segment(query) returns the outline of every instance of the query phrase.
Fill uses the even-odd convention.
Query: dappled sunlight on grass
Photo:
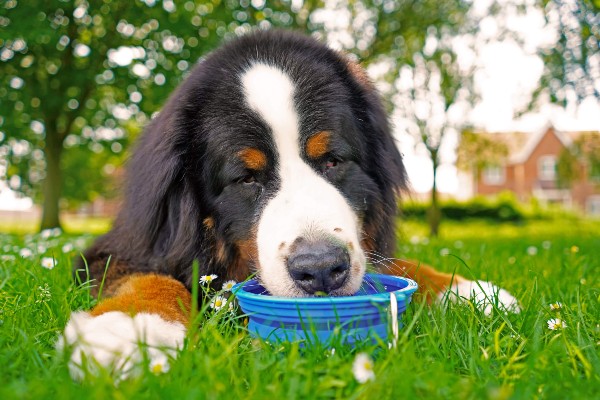
[[[112,218],[104,217],[82,217],[74,215],[65,215],[62,219],[63,228],[65,232],[72,234],[82,234],[86,233],[98,235],[105,233],[109,230],[112,224]],[[39,221],[32,219],[15,219],[11,220],[0,221],[0,233],[23,234],[31,234],[39,231]]]

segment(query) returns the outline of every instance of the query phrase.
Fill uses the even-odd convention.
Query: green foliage
[[[600,265],[595,253],[600,246],[600,226],[583,221],[539,222],[518,225],[447,221],[442,229],[444,238],[428,241],[422,236],[428,229],[423,223],[404,222],[399,252],[404,257],[430,263],[442,270],[493,281],[518,296],[523,310],[518,316],[495,313],[487,318],[471,304],[428,305],[417,295],[405,315],[397,349],[359,344],[357,348],[338,347],[333,355],[321,348],[302,348],[297,344],[273,346],[252,339],[243,327],[242,320],[204,310],[200,315],[201,329],[189,335],[185,347],[167,374],[155,375],[147,368],[140,377],[115,384],[108,373],[76,384],[69,376],[66,359],[54,351],[54,343],[73,310],[87,309],[95,303],[86,287],[73,284],[70,279],[71,258],[91,239],[87,237],[78,245],[78,237],[35,235],[23,237],[0,234],[0,248],[6,248],[0,262],[0,359],[0,398],[90,398],[250,398],[289,399],[323,398],[381,399],[394,398],[595,398],[600,379],[600,357],[597,346],[600,336],[598,328],[600,276],[596,273]],[[375,380],[361,386],[352,376],[352,361],[359,350],[374,357]],[[55,255],[59,263],[51,270],[43,269],[38,261],[42,255]],[[568,327],[552,332],[546,322],[553,318],[561,318]],[[21,248],[34,249],[31,259],[15,256]],[[548,304],[562,302],[562,309],[552,311]],[[74,249],[64,254],[61,247],[72,244]],[[46,249],[37,255],[40,244]]]
[[[463,170],[468,171],[473,168],[477,172],[488,166],[495,165],[500,165],[504,163],[509,153],[508,146],[503,142],[498,140],[494,140],[491,136],[482,132],[475,132],[471,130],[464,130],[461,134],[459,144],[457,150],[457,168]]]
[[[565,187],[569,187],[574,183],[583,179],[587,179],[592,182],[600,182],[600,134],[597,132],[583,132],[575,139],[570,147],[564,149],[559,158],[557,168],[559,183]],[[586,172],[582,173],[584,167]]]
[[[539,54],[544,61],[545,70],[542,79],[539,92],[548,92],[552,101],[564,105],[572,98],[580,101],[590,96],[600,99],[600,92],[597,82],[600,77],[597,55],[600,50],[600,32],[598,28],[600,21],[600,3],[596,0],[563,1],[559,0],[540,0],[539,5],[550,27],[556,30],[557,34],[556,42],[547,47],[539,50]]]
[[[509,196],[501,196],[495,199],[483,197],[476,197],[468,201],[447,200],[441,203],[440,208],[443,217],[450,220],[483,219],[500,222],[513,221],[521,221],[525,218],[525,214],[522,210],[522,208],[514,199]],[[409,202],[402,205],[402,210],[403,214],[410,218],[412,217],[421,219],[426,216],[429,205],[421,202]]]

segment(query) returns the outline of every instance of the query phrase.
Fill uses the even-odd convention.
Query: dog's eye
[[[239,179],[239,181],[240,183],[249,184],[255,183],[256,181],[255,175],[249,174]]]
[[[328,156],[323,165],[323,169],[325,173],[326,172],[333,169],[337,167],[341,162],[340,160],[332,156]]]
[[[328,169],[336,167],[338,164],[338,160],[334,159],[330,159],[326,161],[325,168]]]

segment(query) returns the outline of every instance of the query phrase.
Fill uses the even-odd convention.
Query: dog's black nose
[[[350,259],[347,249],[337,244],[334,244],[324,240],[314,241],[309,241],[300,237],[293,243],[287,262],[287,267],[290,275],[298,285],[305,291],[310,294],[317,292],[323,292],[328,293],[341,287],[345,282],[349,274]]]

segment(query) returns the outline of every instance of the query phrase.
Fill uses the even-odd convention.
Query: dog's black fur
[[[290,76],[297,88],[302,142],[315,132],[325,130],[332,131],[332,150],[318,162],[310,161],[310,165],[340,190],[362,221],[364,248],[390,257],[394,251],[398,192],[406,186],[406,176],[401,157],[394,142],[381,101],[362,71],[343,56],[308,36],[283,31],[257,31],[231,41],[201,61],[171,97],[161,112],[146,129],[129,163],[124,203],[111,231],[97,240],[85,254],[93,278],[101,280],[106,262],[111,257],[108,278],[112,280],[138,272],[155,272],[173,276],[190,288],[193,261],[198,259],[201,274],[215,273],[222,279],[243,279],[256,267],[252,247],[257,219],[265,202],[279,186],[273,167],[277,165],[276,152],[266,124],[245,104],[239,76],[255,60],[280,67]],[[255,175],[247,171],[235,156],[236,152],[249,146],[261,149],[272,162],[267,169]],[[324,168],[324,164],[333,161],[334,168]]]

